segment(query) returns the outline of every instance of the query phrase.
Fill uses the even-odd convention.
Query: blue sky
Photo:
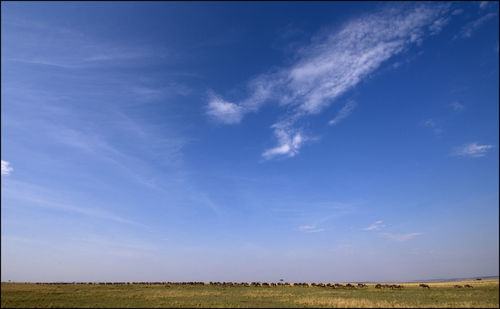
[[[2,281],[279,281],[388,281],[497,275],[499,255],[498,170],[499,125],[498,2],[399,3],[345,2],[212,3],[136,2],[70,3],[2,2],[1,25],[1,161],[1,271]]]

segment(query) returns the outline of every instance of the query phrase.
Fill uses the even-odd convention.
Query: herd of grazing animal
[[[472,288],[472,286],[468,284],[467,284],[463,286],[461,285],[456,285],[453,287],[458,288],[464,288],[462,287],[468,288]]]
[[[232,287],[240,286],[247,287],[263,287],[286,286],[295,286],[314,287],[331,288],[335,289],[342,288],[346,289],[368,288],[368,285],[361,283],[357,283],[356,285],[349,283],[345,284],[335,283],[297,283],[277,282],[279,283],[271,282],[59,282],[43,283],[39,282],[35,284],[50,284],[52,285],[69,284],[105,285],[130,285],[134,284],[145,285],[164,285],[165,287],[169,287],[179,285],[200,285],[209,286]],[[379,284],[374,285],[376,289],[382,289],[386,288],[395,289],[403,289],[404,286],[397,284]],[[454,285],[455,288],[472,288],[474,287],[466,283],[465,285]],[[422,283],[418,286],[427,289],[431,289],[428,284]]]
[[[376,284],[375,288],[380,289],[384,288],[397,289],[402,289],[403,287],[402,285],[394,284]]]

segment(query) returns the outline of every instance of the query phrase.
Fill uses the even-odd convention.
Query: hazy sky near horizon
[[[410,280],[499,275],[499,164],[499,63],[498,2],[384,3],[365,2],[142,2],[1,2],[1,281],[320,281],[324,282]]]

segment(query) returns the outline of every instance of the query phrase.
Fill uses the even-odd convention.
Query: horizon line
[[[278,283],[287,284],[294,283],[294,284],[301,283],[324,283],[322,282],[314,282],[310,281],[298,282],[290,282],[277,280],[279,281],[70,281],[49,281],[45,282],[35,281],[32,282],[26,281],[19,282],[15,281],[1,281],[2,285],[4,283],[47,284],[189,284],[222,283],[235,283],[239,284],[256,283]],[[494,279],[499,279],[500,275],[494,275],[490,276],[477,276],[471,277],[430,279],[403,281],[340,281],[336,283],[407,283],[430,282],[447,282],[471,280]]]

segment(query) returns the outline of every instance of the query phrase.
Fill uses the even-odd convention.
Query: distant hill
[[[481,280],[494,279],[498,279],[500,278],[497,274],[496,276],[481,276],[473,277],[457,278],[437,279],[425,279],[421,280],[401,281],[385,281],[382,283],[389,283],[394,282],[401,283],[405,283],[426,282],[440,282],[461,281],[465,281],[481,279]],[[373,281],[366,281],[362,282],[359,283],[381,283],[383,282]]]

